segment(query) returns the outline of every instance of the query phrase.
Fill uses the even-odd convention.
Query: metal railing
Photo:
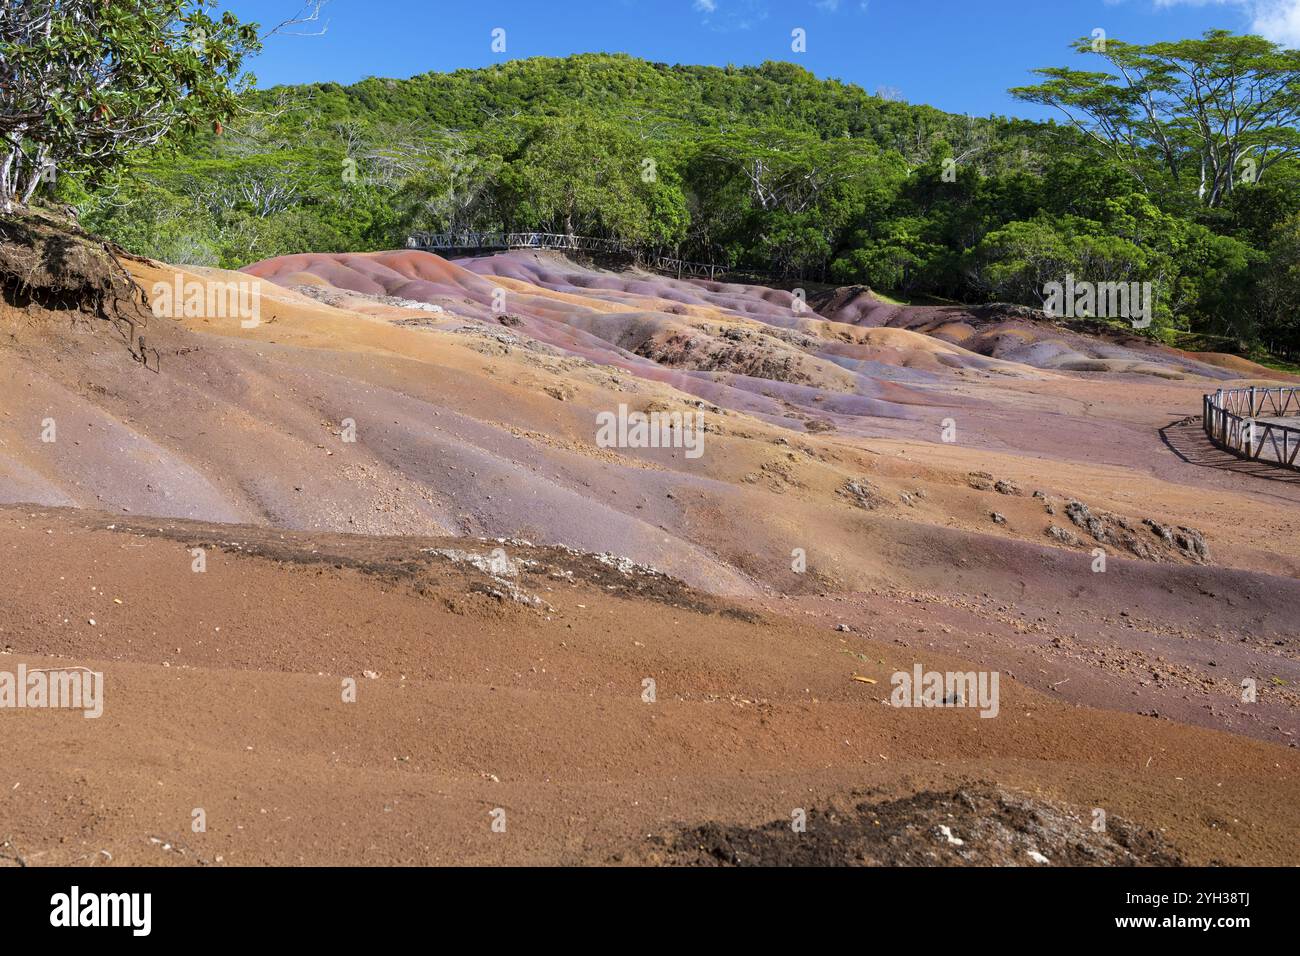
[[[1300,387],[1253,387],[1221,390],[1203,396],[1203,425],[1206,435],[1213,444],[1239,457],[1280,465],[1290,469],[1300,470],[1297,460],[1300,449]],[[1268,420],[1277,418],[1295,418],[1295,425]]]
[[[520,248],[538,248],[607,253],[621,253],[634,251],[634,246],[621,240],[604,238],[538,232],[494,233],[463,232],[459,233],[435,233],[419,232],[409,237],[407,243],[408,248],[456,250],[500,250]]]
[[[657,255],[646,255],[642,247],[622,240],[540,232],[502,233],[453,232],[449,233],[418,232],[408,238],[406,247],[429,251],[460,252],[487,252],[530,248],[628,255],[644,267],[679,276],[716,278],[729,270],[717,264],[695,262]]]

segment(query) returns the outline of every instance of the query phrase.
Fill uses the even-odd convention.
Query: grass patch
[[[1182,350],[1196,352],[1217,352],[1241,357],[1273,370],[1300,376],[1300,365],[1294,361],[1274,355],[1266,350],[1258,347],[1242,348],[1237,340],[1232,337],[1167,329],[1162,338],[1166,343]]]
[[[884,292],[872,288],[871,293],[877,300],[888,304],[900,306],[929,306],[946,305],[959,306],[963,304],[954,300],[928,295],[919,294],[910,296],[898,291]]]

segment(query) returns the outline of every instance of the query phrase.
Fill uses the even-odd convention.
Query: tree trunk
[[[24,205],[30,204],[31,200],[42,181],[48,154],[48,146],[40,146],[27,171],[27,181],[22,190],[22,201]]]
[[[4,155],[3,160],[0,164],[0,210],[7,214],[12,212],[14,189],[12,180],[13,166],[16,149],[10,149]]]

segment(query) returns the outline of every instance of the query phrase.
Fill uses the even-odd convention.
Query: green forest
[[[669,65],[606,53],[520,60],[478,70],[245,91],[228,122],[167,139],[108,176],[63,178],[58,193],[80,209],[83,224],[136,252],[172,262],[236,267],[271,256],[308,251],[366,251],[400,247],[413,230],[540,230],[625,239],[652,251],[810,282],[865,285],[902,298],[1043,305],[1044,283],[1071,274],[1094,281],[1152,282],[1157,295],[1152,333],[1172,342],[1191,335],[1224,337],[1219,346],[1300,357],[1300,54],[1255,38],[1218,33],[1164,44],[1063,47],[1061,59],[1087,68],[1045,65],[1015,96],[1057,109],[1059,122],[959,116],[873,94],[779,61],[746,68]]]

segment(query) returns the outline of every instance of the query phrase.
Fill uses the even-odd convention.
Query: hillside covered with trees
[[[1091,281],[1152,281],[1158,297],[1154,335],[1180,330],[1217,335],[1287,356],[1300,355],[1300,132],[1300,55],[1255,38],[1216,33],[1199,40],[1134,48],[1114,41],[1100,53],[1081,44],[1091,69],[1045,68],[1039,85],[1015,91],[1023,99],[1061,107],[1063,123],[961,117],[891,99],[778,62],[743,68],[671,66],[605,53],[514,61],[485,69],[249,92],[230,121],[141,155],[115,179],[89,190],[66,178],[57,189],[81,208],[83,223],[135,251],[173,262],[233,266],[290,252],[379,250],[399,246],[415,230],[541,230],[623,238],[673,254],[812,281],[865,284],[898,295],[1042,305],[1044,283],[1071,274]]]

